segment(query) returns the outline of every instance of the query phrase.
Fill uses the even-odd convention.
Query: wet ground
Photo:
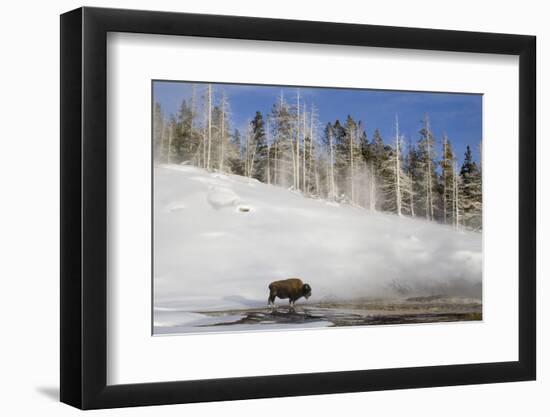
[[[289,325],[308,327],[312,326],[335,327],[366,325],[377,325],[423,323],[467,321],[482,320],[482,304],[476,300],[458,299],[449,299],[436,296],[411,298],[397,301],[365,301],[341,303],[309,303],[297,304],[295,310],[291,310],[287,305],[279,305],[275,309],[267,308],[255,308],[218,311],[197,311],[196,313],[209,317],[208,323],[197,326],[219,330],[230,330],[231,326],[246,327],[257,325],[278,325],[277,327],[283,328]]]

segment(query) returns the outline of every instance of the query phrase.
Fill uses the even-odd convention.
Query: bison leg
[[[275,304],[274,303],[276,295],[277,294],[273,291],[270,291],[270,294],[268,298],[268,306],[275,308]]]

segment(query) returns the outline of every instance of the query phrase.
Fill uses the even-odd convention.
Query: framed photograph
[[[197,402],[532,380],[536,377],[535,37],[530,36],[239,17],[93,8],[82,8],[61,15],[61,401],[83,409]]]

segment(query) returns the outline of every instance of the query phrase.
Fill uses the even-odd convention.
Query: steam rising
[[[154,225],[154,286],[155,308],[170,306],[190,310],[264,305],[267,301],[267,285],[274,280],[297,276],[312,286],[313,294],[309,301],[350,300],[365,298],[401,298],[432,295],[463,296],[481,299],[482,265],[481,233],[455,230],[451,227],[412,218],[373,212],[366,209],[306,198],[298,193],[237,176],[212,173],[190,166],[167,165],[155,168]],[[238,210],[245,205],[249,210]]]

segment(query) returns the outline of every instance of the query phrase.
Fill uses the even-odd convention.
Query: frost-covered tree
[[[345,132],[348,157],[348,171],[349,193],[348,197],[352,204],[358,204],[358,174],[361,163],[362,156],[359,141],[361,127],[360,123],[354,121],[352,117],[348,116],[345,127]]]
[[[301,131],[300,106],[300,92],[297,88],[296,97],[296,103],[295,112],[296,116],[294,120],[294,126],[295,144],[292,149],[293,149],[294,171],[294,188],[299,190],[300,186],[300,153]]]
[[[265,134],[266,138],[267,152],[267,162],[265,168],[265,176],[267,184],[272,184],[272,146],[273,142],[271,138],[270,114],[267,114],[265,124],[266,122]]]
[[[325,128],[324,135],[324,143],[326,151],[327,157],[326,164],[326,176],[325,174],[327,189],[327,196],[330,201],[334,201],[337,194],[336,182],[335,175],[335,161],[336,157],[335,144],[335,130],[332,124],[328,122]]]
[[[378,183],[375,166],[372,160],[370,163],[366,163],[366,167],[365,171],[367,180],[368,200],[368,206],[370,211],[374,213],[377,209],[378,195]]]
[[[250,178],[251,178],[254,172],[254,167],[256,156],[257,147],[255,146],[254,139],[254,135],[252,121],[247,124],[244,141],[244,154],[245,175]]]
[[[270,117],[271,139],[272,140],[270,161],[273,165],[273,183],[280,186],[287,187],[294,183],[295,167],[295,161],[293,155],[295,152],[293,148],[294,142],[294,125],[295,117],[281,91],[280,99],[273,105]]]
[[[427,220],[435,220],[437,184],[436,176],[435,149],[435,139],[431,131],[429,118],[426,114],[423,120],[423,124],[420,133],[420,138],[418,144],[418,168],[422,172],[418,182],[422,191],[418,194],[419,206],[422,210]]]
[[[211,166],[212,134],[212,85],[208,83],[207,92],[207,125],[208,141],[206,165],[206,169],[210,170]]]
[[[463,220],[463,212],[462,183],[462,178],[458,171],[456,159],[453,163],[453,192],[452,219],[454,227],[457,229],[462,225],[464,225]]]
[[[228,141],[227,132],[229,128],[228,111],[228,103],[226,99],[225,93],[222,93],[222,96],[219,108],[218,126],[219,142],[219,170],[223,172],[225,167],[225,162],[227,157],[227,153]]]
[[[358,186],[357,182],[358,178],[358,172],[361,165],[361,150],[358,142],[360,127],[359,125],[349,114],[344,125],[337,120],[331,127],[329,140],[334,143],[333,148],[334,166],[336,187],[340,191],[339,200],[346,201],[356,205],[358,201]]]
[[[318,115],[315,106],[311,104],[311,109],[308,115],[310,120],[307,120],[304,116],[304,131],[306,132],[304,136],[303,163],[303,189],[304,193],[317,196],[319,194],[317,164],[317,144],[319,141],[319,124]]]
[[[385,164],[384,170],[388,173],[386,181],[384,185],[384,189],[386,197],[386,208],[400,216],[406,213],[411,213],[410,202],[413,193],[411,180],[408,174],[404,171],[402,158],[403,148],[403,139],[399,131],[399,122],[396,114],[395,129],[395,134],[394,145]]]

